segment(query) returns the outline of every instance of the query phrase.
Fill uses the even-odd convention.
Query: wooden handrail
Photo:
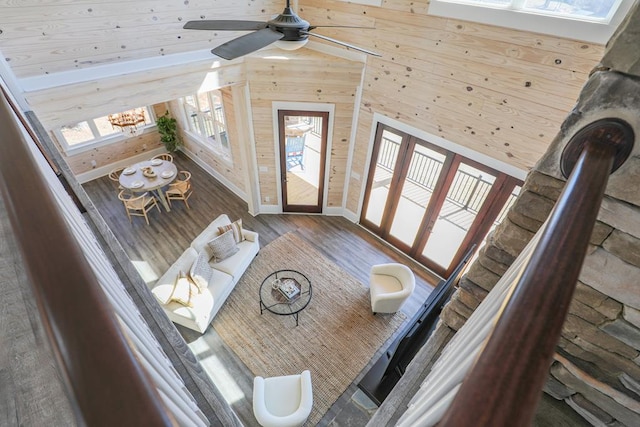
[[[31,286],[54,354],[66,383],[79,424],[91,426],[168,426],[176,424],[164,407],[155,388],[137,362],[122,332],[108,301],[56,204],[11,111],[6,97],[0,96],[0,188]]]
[[[613,119],[605,119],[588,126],[577,133],[564,151],[570,156],[579,156],[577,160],[563,157],[563,170],[573,169],[528,264],[523,267],[520,277],[480,355],[463,382],[453,402],[440,422],[438,426],[522,426],[531,424],[549,372],[549,368],[573,294],[612,167],[616,162],[616,167],[626,160],[633,144],[633,133],[626,123]]]

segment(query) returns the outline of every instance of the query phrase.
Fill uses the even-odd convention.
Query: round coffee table
[[[298,326],[298,315],[310,302],[312,295],[312,286],[310,280],[303,274],[294,270],[279,270],[272,273],[265,278],[262,283],[259,290],[260,306],[260,314],[265,310],[278,315],[289,316],[294,316],[296,321],[296,326]]]

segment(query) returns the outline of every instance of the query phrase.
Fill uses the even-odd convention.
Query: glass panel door
[[[281,170],[283,205],[283,212],[298,212],[321,213],[322,209],[326,147],[326,137],[328,129],[328,112],[300,111],[286,111],[280,110],[279,114],[280,134]]]
[[[379,123],[376,135],[360,222],[368,229],[443,277],[451,273],[470,247],[479,245],[503,210],[503,206],[515,197],[512,193],[519,181],[474,161],[387,126]]]
[[[422,251],[421,255],[445,269],[451,264],[461,245],[485,202],[496,179],[495,175],[475,168],[461,161],[458,166],[441,208],[437,214],[435,220],[429,228],[430,232],[427,242]]]
[[[377,140],[380,141],[375,147],[374,158],[376,159],[372,166],[369,176],[365,203],[361,220],[367,224],[369,228],[379,229],[382,225],[386,210],[388,209],[392,183],[394,182],[394,175],[402,147],[404,153],[404,148],[402,145],[404,134],[380,126],[378,130]]]
[[[389,235],[392,239],[397,239],[400,244],[393,242],[398,246],[413,247],[421,224],[421,220],[425,215],[428,206],[440,177],[447,156],[422,145],[414,143],[410,146],[412,150],[411,157],[406,174],[400,182],[401,189],[396,211],[391,224]]]

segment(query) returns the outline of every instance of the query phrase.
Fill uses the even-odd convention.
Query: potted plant
[[[169,116],[168,110],[164,115],[157,118],[156,121],[157,128],[161,135],[161,140],[165,146],[168,152],[175,152],[182,143],[178,133],[177,120],[174,118]]]

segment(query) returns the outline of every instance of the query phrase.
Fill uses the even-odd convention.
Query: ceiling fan
[[[290,42],[294,46],[300,47],[307,41],[309,36],[315,37],[375,56],[382,56],[374,52],[325,36],[309,32],[320,26],[311,26],[310,23],[300,18],[290,7],[290,0],[286,0],[286,6],[283,12],[274,18],[266,22],[238,20],[211,20],[189,21],[184,25],[183,29],[225,31],[255,31],[225,43],[215,48],[211,52],[219,57],[229,60],[248,54],[267,46],[277,41]],[[345,28],[360,28],[358,27],[341,27]]]

